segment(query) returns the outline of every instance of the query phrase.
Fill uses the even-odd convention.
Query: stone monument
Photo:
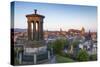
[[[24,49],[23,53],[22,62],[24,64],[34,64],[43,63],[44,60],[46,60],[50,59],[50,52],[47,51],[47,47],[44,40],[43,33],[43,20],[45,17],[45,16],[37,14],[37,10],[35,8],[34,13],[35,14],[30,14],[26,15],[28,27],[27,31],[28,35],[28,36],[23,49]]]

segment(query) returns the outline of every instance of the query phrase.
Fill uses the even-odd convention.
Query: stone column
[[[42,40],[43,40],[43,22],[39,22],[39,39]]]
[[[34,57],[34,64],[36,64],[37,59],[36,54],[35,52]]]
[[[22,64],[22,53],[19,53],[19,63]]]
[[[37,22],[37,40],[39,40],[39,22]]]
[[[33,22],[33,40],[36,40],[36,22]]]
[[[50,60],[50,51],[48,51],[48,60]]]
[[[41,35],[40,26],[40,22],[38,22],[38,37],[40,41],[40,33]]]
[[[31,29],[31,22],[28,21],[28,30],[27,28],[28,32],[28,40],[31,40],[31,32],[32,34]]]
[[[43,36],[43,22],[41,22],[41,39],[43,40],[44,39]]]

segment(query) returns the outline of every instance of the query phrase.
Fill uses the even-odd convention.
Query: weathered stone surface
[[[42,15],[37,14],[37,10],[35,10],[35,14],[32,14],[26,15],[27,19],[28,27],[28,39],[31,40],[35,40],[40,41],[38,40],[43,40],[43,22],[44,16]],[[33,25],[33,29],[32,31],[32,27]]]

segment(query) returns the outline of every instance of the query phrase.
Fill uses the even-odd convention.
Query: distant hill
[[[17,28],[11,28],[11,31],[18,32],[27,32],[27,29],[23,29]],[[47,31],[50,32],[60,32],[58,31]],[[45,33],[47,30],[44,30]]]
[[[25,29],[15,28],[10,30],[14,30],[14,32],[27,32],[27,29]]]

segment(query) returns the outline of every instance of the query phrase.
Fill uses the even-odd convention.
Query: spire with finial
[[[84,27],[82,27],[81,31],[85,31]]]
[[[62,32],[62,28],[60,28],[60,32]]]
[[[37,14],[37,9],[34,9],[35,14]]]

